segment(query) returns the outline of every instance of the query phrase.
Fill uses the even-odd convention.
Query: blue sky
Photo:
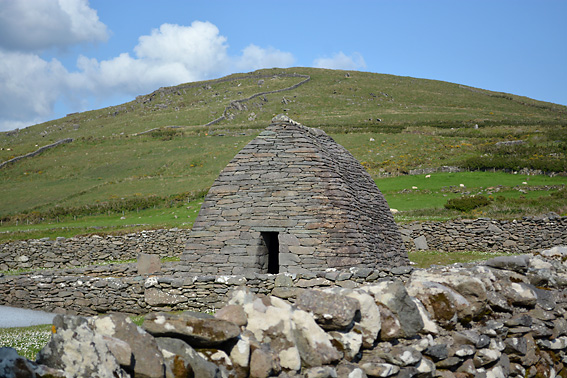
[[[86,0],[0,0],[0,131],[23,127],[64,116],[69,113],[120,104],[164,86],[220,77],[235,72],[248,72],[259,68],[305,66],[367,71],[447,81],[567,105],[567,0],[502,0],[340,1],[326,0],[246,1],[210,0],[206,1]]]

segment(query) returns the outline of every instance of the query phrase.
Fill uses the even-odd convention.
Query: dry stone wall
[[[152,230],[116,236],[107,235],[103,236],[93,235],[83,237],[27,240],[0,244],[0,271],[43,268],[58,269],[95,264],[116,260],[132,260],[137,258],[139,254],[155,254],[161,257],[181,257],[191,231],[187,229],[169,229],[167,230]],[[450,252],[463,251],[486,251],[516,253],[522,253],[526,251],[538,251],[557,245],[567,245],[567,218],[553,215],[513,221],[503,221],[487,219],[459,220],[444,222],[415,222],[398,225],[406,250],[426,249]]]
[[[544,249],[557,245],[567,244],[567,217],[561,217],[555,214],[510,221],[483,218],[472,220],[456,220],[445,222],[413,222],[399,226],[403,241],[408,250],[436,250],[448,252],[467,251],[478,251],[516,253],[522,253]]]
[[[164,264],[159,272],[154,274],[138,274],[138,265],[131,263],[58,270],[43,270],[24,275],[0,275],[0,304],[4,305],[62,313],[89,315],[113,311],[140,314],[166,309],[176,310],[212,311],[224,306],[227,293],[237,287],[245,285],[255,293],[266,294],[276,293],[285,298],[294,296],[298,289],[335,285],[351,287],[387,277],[406,278],[413,268],[407,266],[382,270],[374,270],[366,268],[354,268],[349,271],[309,272],[298,274],[265,274],[249,273],[245,275],[193,275],[180,269],[175,263]]]
[[[122,313],[87,318],[67,315],[55,317],[53,337],[32,362],[19,357],[13,348],[0,348],[0,372],[5,376],[98,377],[186,377],[247,378],[422,377],[554,377],[567,375],[567,261],[567,247],[555,247],[540,253],[498,257],[476,265],[457,265],[407,271],[397,277],[388,275],[368,283],[375,272],[353,271],[339,279],[344,272],[328,272],[298,279],[288,274],[275,275],[273,288],[262,293],[245,277],[224,296],[226,305],[213,314],[154,312],[147,315],[141,327],[137,327]],[[144,291],[166,293],[171,301],[179,298],[184,284],[169,282],[177,288],[165,292],[161,277],[149,277],[144,282]],[[214,282],[228,281],[237,277],[218,277]],[[81,350],[82,363],[76,356],[77,347]],[[122,287],[123,297],[131,297]]]
[[[161,257],[179,257],[183,250],[189,231],[182,229],[163,229],[161,230],[151,230],[117,236],[109,235],[100,236],[96,235],[67,238],[59,237],[55,240],[46,239],[33,239],[0,244],[0,271],[24,269],[61,268],[93,264],[100,264],[110,261],[129,260],[136,259],[140,253],[155,254]]]

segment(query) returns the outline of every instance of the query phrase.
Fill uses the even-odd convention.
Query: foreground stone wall
[[[180,257],[183,252],[191,231],[187,229],[171,229],[167,230],[153,230],[116,236],[101,236],[95,235],[83,237],[59,238],[55,241],[43,239],[20,241],[0,244],[0,271],[25,269],[54,268],[60,269],[82,265],[97,264],[110,261],[135,259],[142,253],[159,255],[161,257]],[[406,250],[426,249],[450,252],[461,251],[489,251],[515,253],[522,253],[526,251],[538,251],[557,245],[567,244],[567,217],[549,216],[512,221],[502,221],[486,219],[466,220],[459,220],[444,222],[416,222],[398,225]]]
[[[298,290],[306,288],[326,287],[333,285],[352,287],[387,277],[397,277],[405,280],[412,269],[411,267],[400,267],[389,270],[377,270],[358,268],[345,272],[331,271],[327,272],[292,274],[263,274],[251,273],[244,275],[216,276],[212,275],[193,275],[179,270],[175,263],[168,263],[163,266],[160,273],[149,275],[138,275],[137,264],[116,264],[73,269],[41,271],[25,275],[0,275],[0,305],[4,305],[62,313],[90,315],[112,311],[139,314],[166,309],[177,310],[212,311],[221,307],[226,303],[226,294],[236,287],[247,286],[254,292],[264,294],[276,294],[284,298],[293,297]]]
[[[342,377],[554,377],[567,375],[567,292],[567,247],[556,247],[537,254],[498,257],[476,265],[440,267],[414,270],[402,280],[388,275],[369,283],[358,282],[355,275],[341,281],[341,272],[327,272],[324,277],[315,277],[303,280],[317,280],[318,290],[299,287],[293,277],[284,274],[276,275],[273,290],[265,295],[254,293],[250,280],[238,283],[225,297],[227,305],[216,312],[214,316],[187,312],[174,314],[162,312],[147,315],[140,329],[127,318],[119,314],[90,318],[59,316],[54,319],[54,333],[50,341],[39,353],[36,362],[25,361],[10,348],[0,348],[0,370],[7,376],[89,377],[235,377],[325,378]],[[159,291],[172,297],[180,295],[181,281],[166,294],[161,278],[150,277],[144,281],[145,291]],[[234,279],[234,277],[217,277],[218,282]],[[76,352],[79,347],[82,353],[79,360]],[[371,271],[364,281],[377,271]],[[366,272],[353,273],[364,276]]]

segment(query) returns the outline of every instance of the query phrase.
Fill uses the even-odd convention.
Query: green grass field
[[[362,72],[300,68],[262,70],[247,74],[234,74],[225,78],[161,89],[128,103],[72,115],[14,132],[0,134],[0,162],[64,138],[75,138],[72,143],[59,146],[36,157],[22,160],[0,169],[0,240],[105,232],[126,232],[146,227],[190,227],[195,210],[191,201],[198,200],[234,155],[268,125],[274,114],[284,113],[307,126],[323,128],[358,159],[376,181],[392,207],[400,211],[397,220],[443,219],[481,215],[510,218],[552,211],[565,214],[565,199],[550,196],[565,184],[565,177],[527,176],[500,173],[464,172],[454,175],[406,176],[412,169],[475,165],[505,167],[513,160],[527,168],[540,167],[567,170],[567,107],[445,82]],[[481,193],[493,197],[491,205],[470,215],[443,209],[447,200],[461,195]],[[294,73],[311,76],[310,81],[290,91],[269,93],[301,82],[304,78],[286,76]],[[229,104],[260,92],[268,93],[244,103],[240,110]],[[210,127],[203,125],[223,114],[226,107],[229,118]],[[500,148],[497,142],[518,140],[524,144]],[[154,202],[132,210],[125,204]],[[184,202],[170,199],[184,197]],[[113,210],[90,211],[94,208]],[[141,135],[137,133],[159,128]]]

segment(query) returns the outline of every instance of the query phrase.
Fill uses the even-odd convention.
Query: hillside
[[[172,202],[197,196],[207,189],[227,162],[270,121],[275,114],[284,113],[306,126],[322,128],[353,153],[374,177],[403,174],[417,168],[432,168],[448,165],[481,169],[520,162],[517,168],[541,169],[545,171],[565,171],[567,143],[567,107],[509,94],[499,93],[445,82],[362,72],[300,68],[261,70],[246,74],[235,74],[219,79],[163,88],[121,105],[75,114],[17,131],[0,134],[0,162],[32,152],[43,146],[71,137],[73,142],[60,145],[41,154],[0,168],[0,218],[32,211],[44,213],[55,208],[95,206],[103,202],[130,201],[133,207],[156,196]],[[497,142],[523,140],[517,146],[495,147]]]

